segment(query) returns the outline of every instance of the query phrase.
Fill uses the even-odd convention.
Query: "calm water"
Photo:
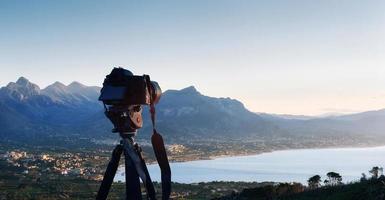
[[[374,166],[385,166],[385,146],[382,147],[363,148],[316,149],[294,150],[279,151],[249,156],[243,156],[220,158],[212,160],[205,160],[171,164],[172,172],[172,179],[174,182],[187,183],[215,181],[255,181],[260,182],[264,181],[287,182],[297,182],[306,183],[307,179],[313,175],[318,174],[324,178],[326,173],[330,171],[334,171],[342,174],[343,182],[359,180],[362,172],[368,174],[368,170]],[[153,181],[160,181],[160,171],[158,165],[149,165],[148,167]],[[120,168],[115,178],[116,181],[124,181],[124,168]]]

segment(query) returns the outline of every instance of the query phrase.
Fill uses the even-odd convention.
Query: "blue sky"
[[[332,112],[348,113],[374,109],[385,108],[385,1],[327,0],[279,0],[269,1],[247,0],[237,1],[231,0],[117,1],[76,0],[54,1],[24,0],[26,1],[0,1],[0,86],[4,85],[20,76],[24,76],[43,87],[57,80],[67,84],[75,79],[87,85],[101,85],[104,77],[115,66],[123,66],[138,74],[149,74],[160,83],[163,89],[178,89],[193,85],[204,94],[211,96],[236,98],[245,103],[246,107],[255,112],[266,112],[315,115]]]

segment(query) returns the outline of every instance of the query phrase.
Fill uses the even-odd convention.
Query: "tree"
[[[310,177],[308,180],[308,184],[309,188],[314,189],[320,187],[321,177],[318,175],[317,175]]]
[[[336,185],[342,184],[342,177],[339,173],[333,172],[328,172],[327,174],[328,180],[328,184],[333,186]]]
[[[383,174],[383,168],[381,167],[376,166],[374,167],[370,170],[369,169],[369,173],[372,175],[372,179],[379,179],[377,178]]]
[[[366,174],[364,173],[362,173],[362,175],[360,179],[361,182],[363,182],[367,180]]]

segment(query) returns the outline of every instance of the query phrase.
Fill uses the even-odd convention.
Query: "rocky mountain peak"
[[[181,90],[180,91],[180,92],[188,94],[200,94],[194,86],[190,86]]]
[[[70,83],[67,87],[68,90],[73,93],[83,93],[87,91],[88,91],[89,88],[92,88],[90,87],[88,87],[80,83],[80,82],[75,81],[71,83]]]
[[[16,84],[17,84],[21,86],[29,86],[27,85],[31,84],[29,80],[24,77],[20,77],[16,82]]]
[[[3,96],[7,96],[15,99],[22,100],[27,99],[32,96],[37,95],[39,95],[41,91],[40,90],[39,86],[30,82],[29,80],[24,77],[20,77],[16,82],[11,82],[5,87],[1,88],[1,92]]]
[[[42,90],[44,94],[63,94],[63,95],[67,93],[68,93],[67,90],[67,86],[66,86],[62,83],[58,81],[56,81],[56,82],[48,86]]]
[[[82,88],[86,87],[86,86],[79,82],[75,81],[74,81],[67,86],[67,87],[72,88]]]
[[[53,83],[52,86],[61,87],[66,87],[64,84],[58,81],[57,81]]]
[[[82,84],[78,82],[73,82],[67,86],[62,83],[58,81],[48,86],[42,90],[42,94],[52,99],[54,102],[65,105],[78,105],[85,104],[93,105],[95,104],[90,104],[88,103],[92,102],[97,99],[97,98],[99,94],[99,89],[96,88],[98,87],[89,87]]]
[[[20,77],[16,82],[17,87],[22,88],[24,88],[30,90],[38,91],[40,90],[39,86],[29,81],[28,79],[24,77]],[[8,85],[10,85],[9,83]]]

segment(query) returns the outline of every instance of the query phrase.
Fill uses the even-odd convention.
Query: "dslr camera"
[[[103,86],[99,100],[103,102],[106,116],[110,119],[114,126],[113,132],[117,132],[121,134],[135,134],[137,129],[141,128],[143,126],[142,115],[142,105],[153,105],[159,102],[162,92],[157,82],[151,81],[149,75],[137,76],[128,70],[118,67],[120,68],[114,68],[111,73],[107,75],[103,83]]]

